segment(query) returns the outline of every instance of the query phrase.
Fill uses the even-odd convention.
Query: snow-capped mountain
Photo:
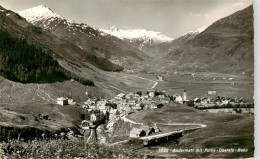
[[[114,36],[110,36],[104,35],[105,33],[95,28],[83,23],[77,23],[61,16],[56,13],[49,8],[40,4],[39,6],[18,12],[24,18],[29,22],[36,26],[44,29],[49,31],[53,34],[59,38],[67,40],[72,43],[80,49],[90,52],[94,54],[99,57],[105,58],[110,60],[117,64],[124,65],[128,65],[128,63],[146,58],[147,56],[137,49],[130,45],[124,41]]]
[[[128,42],[139,49],[140,50],[142,50],[143,47],[161,43],[166,42],[173,40],[173,39],[168,37],[164,35],[159,32],[154,31],[150,31],[143,29],[131,29],[125,30],[119,29],[113,26],[109,29],[100,29],[101,31],[105,33],[119,38],[127,42]]]
[[[154,41],[152,42],[160,43],[170,41],[174,39],[168,37],[164,35],[159,32],[154,31],[150,31],[143,29],[131,29],[125,30],[119,29],[113,26],[109,30],[103,29],[100,30],[106,33],[117,37],[123,40],[126,39],[131,40],[138,39],[151,40],[148,42]]]
[[[26,20],[33,24],[34,24],[40,21],[46,21],[50,22],[58,19],[61,20],[65,20],[65,18],[52,11],[51,9],[43,5],[40,5],[33,8],[28,9],[18,12],[20,15],[26,18]],[[73,21],[71,20],[66,19],[69,23],[73,23]]]
[[[168,41],[151,45],[143,45],[141,48],[140,46],[138,47],[140,50],[148,55],[156,58],[165,56],[168,53],[175,49],[176,49],[182,45],[184,45],[187,41],[191,40],[206,29],[206,27],[202,27],[204,28],[199,28],[193,31],[190,31],[170,41]],[[133,46],[133,43],[132,44]]]

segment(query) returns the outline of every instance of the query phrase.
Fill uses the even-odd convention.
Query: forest
[[[94,82],[74,75],[70,73],[66,70],[59,66],[58,62],[50,55],[51,50],[45,50],[33,44],[28,44],[28,42],[24,39],[13,38],[9,33],[3,30],[0,30],[0,75],[1,75],[10,80],[23,83],[51,83],[59,81],[60,82],[72,78],[81,83],[85,85],[89,85],[93,86]]]

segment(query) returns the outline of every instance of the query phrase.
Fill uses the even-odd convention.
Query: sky
[[[84,23],[97,28],[107,29],[114,26],[120,29],[135,29],[139,28],[156,31],[160,32],[168,37],[175,38],[188,32],[200,28],[209,26],[214,22],[239,10],[243,9],[252,4],[252,0],[0,0],[0,5],[7,9],[12,10],[16,12],[37,6],[41,4],[50,8],[58,14],[66,18],[73,20],[78,23]]]

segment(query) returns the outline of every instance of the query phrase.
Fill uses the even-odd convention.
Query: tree
[[[139,91],[135,94],[139,94],[137,95],[142,96],[142,93],[143,92]]]

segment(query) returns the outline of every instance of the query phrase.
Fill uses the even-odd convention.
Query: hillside
[[[141,61],[147,58],[147,56],[137,49],[134,48],[118,38],[111,36],[104,36],[104,33],[86,24],[80,23],[82,24],[76,23],[61,16],[54,12],[49,8],[40,4],[39,6],[22,11],[18,13],[25,18],[29,22],[36,26],[48,31],[60,39],[64,39],[75,45],[80,50],[85,51],[99,57],[110,60],[112,62],[118,64],[122,66],[127,66],[131,64],[136,61]],[[122,70],[122,68],[116,68],[116,70]]]
[[[40,28],[36,27],[29,23],[23,18],[18,14],[0,7],[3,12],[0,12],[1,16],[1,21],[0,28],[7,31],[11,36],[19,38],[27,39],[28,42],[37,45],[35,46],[40,46],[45,49],[49,49],[53,51],[53,57],[60,60],[64,60],[70,63],[74,63],[74,65],[80,65],[85,62],[90,63],[99,68],[104,69],[98,62],[104,59],[97,57],[94,60],[88,57],[91,56],[97,56],[91,52],[88,52],[79,48],[80,47],[76,46],[69,41],[68,40],[59,38],[51,33]],[[107,64],[105,68],[111,71],[119,70],[123,70],[123,67],[117,65],[105,60]]]
[[[155,58],[159,58],[163,57],[167,54],[173,50],[174,50],[183,46],[188,41],[192,39],[201,32],[203,31],[203,29],[199,29],[195,31],[191,31],[173,40],[160,43],[157,43],[149,45],[145,45],[141,48],[141,52],[142,51],[147,54]]]
[[[34,45],[30,45],[24,40],[13,38],[8,34],[10,33],[0,30],[0,74],[11,80],[25,83],[26,82],[36,82],[40,83],[45,82],[51,82],[67,80],[69,78],[64,74],[64,70],[59,66],[58,62],[54,60],[49,54],[40,48],[38,48]]]
[[[211,25],[205,30],[194,38],[186,42],[183,46],[176,48],[166,55],[163,59],[168,59],[176,61],[176,69],[183,71],[208,72],[218,72],[225,73],[240,74],[244,71],[247,75],[251,75],[253,72],[253,64],[252,62],[254,58],[253,51],[253,9],[252,5],[245,9],[232,14],[229,16],[224,18],[217,21]]]

